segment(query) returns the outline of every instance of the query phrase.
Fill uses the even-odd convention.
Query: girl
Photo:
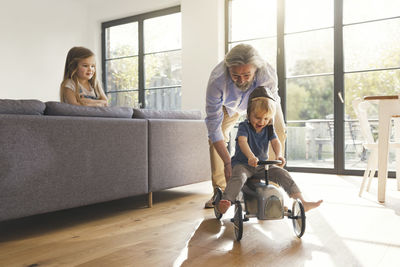
[[[108,105],[107,98],[101,86],[96,77],[96,68],[95,57],[92,51],[83,47],[73,47],[68,52],[66,60],[63,80],[60,87],[60,101],[65,103],[77,105],[102,107]]]
[[[275,153],[277,159],[282,161],[282,167],[285,163],[285,159],[281,155],[281,145],[274,130],[272,120],[275,114],[275,100],[269,95],[264,87],[258,87],[250,94],[249,99],[247,113],[247,120],[239,124],[236,141],[236,149],[231,161],[232,169],[232,176],[227,182],[226,188],[221,199],[217,205],[218,209],[223,215],[236,199],[242,187],[248,178],[254,175],[264,175],[264,166],[257,166],[258,160],[267,160],[268,156],[268,145],[271,141],[271,146]],[[289,196],[294,199],[298,198],[302,201],[305,211],[318,207],[323,201],[311,202],[305,201],[299,189],[287,171],[279,167],[271,166],[268,171],[270,180],[282,186]]]

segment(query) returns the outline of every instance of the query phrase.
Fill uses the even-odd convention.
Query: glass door
[[[381,95],[400,94],[400,0],[284,0],[227,0],[228,7],[227,14],[228,49],[238,43],[250,43],[258,49],[266,60],[276,67],[279,81],[278,85],[287,124],[287,135],[286,148],[287,168],[292,171],[302,171],[361,175],[366,166],[368,153],[362,146],[363,140],[360,134],[360,129],[352,105],[353,99],[370,95]],[[377,116],[376,107],[372,106],[370,113],[372,130],[377,139]],[[394,155],[390,154],[389,168],[394,171]]]
[[[285,62],[286,108],[287,132],[287,167],[334,169],[334,98],[334,61],[333,4],[333,0],[309,0],[303,1],[285,0],[284,40]]]
[[[365,170],[369,153],[362,146],[363,140],[352,104],[353,100],[369,95],[398,95],[400,91],[400,1],[396,0],[368,1],[354,0],[343,0],[343,33],[344,55],[344,76],[345,100],[345,141],[344,145],[345,155],[345,170]],[[372,103],[367,111],[372,133],[377,140],[378,117],[376,104]],[[395,170],[395,156],[392,150],[389,155],[389,170]]]

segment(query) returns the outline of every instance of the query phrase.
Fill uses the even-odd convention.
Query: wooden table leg
[[[379,104],[379,113],[378,148],[378,201],[382,203],[385,202],[386,184],[387,175],[388,155],[389,139],[389,135],[390,123],[391,117],[385,106],[388,104],[381,101]]]
[[[152,208],[153,204],[152,192],[149,192],[148,195],[148,207],[151,208]]]
[[[396,148],[396,153],[395,157],[396,163],[396,174],[397,186],[397,190],[400,191],[400,148]],[[400,142],[400,115],[395,115],[393,116],[394,120],[394,132],[395,142]]]

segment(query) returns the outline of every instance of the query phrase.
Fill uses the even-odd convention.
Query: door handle
[[[338,96],[340,100],[342,103],[343,104],[344,104],[344,100],[342,96],[341,92],[338,92]]]

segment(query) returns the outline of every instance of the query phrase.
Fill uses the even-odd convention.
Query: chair
[[[307,145],[306,158],[308,159],[309,156],[311,156],[313,162],[317,160],[322,160],[323,145],[329,145],[333,147],[332,129],[329,125],[329,120],[311,119],[306,121],[305,125],[307,130],[306,137]]]
[[[360,128],[364,141],[363,145],[365,149],[371,151],[368,160],[367,167],[364,173],[362,182],[359,193],[359,196],[361,196],[364,189],[365,183],[368,177],[368,183],[366,191],[369,191],[371,183],[371,181],[375,174],[378,168],[378,141],[375,142],[372,133],[370,124],[368,120],[367,111],[370,103],[366,101],[362,101],[359,97],[353,100],[352,104],[360,125]],[[396,160],[397,170],[399,170],[400,162],[400,143],[396,142],[389,142],[389,148],[397,148]],[[398,189],[400,188],[400,178],[397,177]],[[397,141],[400,134],[395,132]],[[400,127],[400,124],[396,123],[396,127]],[[397,172],[397,176],[400,172]]]

